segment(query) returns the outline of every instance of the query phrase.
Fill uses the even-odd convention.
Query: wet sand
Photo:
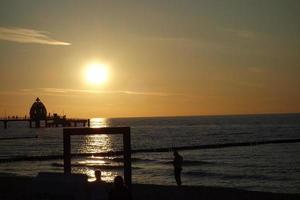
[[[265,192],[248,191],[231,188],[196,186],[183,186],[179,187],[175,186],[150,185],[146,184],[134,184],[132,187],[132,195],[134,200],[170,200],[168,199],[177,200],[181,199],[188,200],[204,199],[209,200],[221,199],[242,200],[248,200],[252,199],[259,200],[300,200],[300,194],[284,194]],[[31,199],[55,199],[53,200],[62,199],[88,199],[87,195],[90,183],[79,184],[78,189],[64,188],[60,188],[66,193],[62,194],[58,191],[56,193],[55,184],[48,184],[45,189],[52,192],[50,195],[46,194],[42,195],[38,194],[43,186],[34,184],[34,178],[14,176],[0,176],[0,200],[14,200],[18,199],[22,200]],[[106,184],[105,187],[108,190],[113,186],[110,184]]]

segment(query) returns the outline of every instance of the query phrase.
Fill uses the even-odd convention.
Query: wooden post
[[[88,119],[87,124],[88,122],[88,127],[90,127],[90,119]]]
[[[4,122],[4,128],[7,129],[7,120],[2,121]]]
[[[123,134],[123,143],[124,161],[124,175],[125,183],[129,188],[130,191],[131,189],[131,182],[132,184],[131,175],[131,141],[130,132],[130,128],[128,128],[128,131]]]
[[[64,128],[63,139],[63,143],[64,159],[64,173],[66,174],[70,174],[71,172],[71,152],[70,152],[71,150],[70,141],[71,143],[70,139],[70,135],[69,135],[65,133],[65,129]]]
[[[35,121],[35,128],[40,128],[40,120],[38,119],[36,120]]]
[[[32,128],[32,120],[29,120],[29,127]]]

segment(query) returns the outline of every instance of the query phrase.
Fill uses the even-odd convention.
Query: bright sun
[[[108,73],[107,66],[103,64],[98,63],[94,62],[96,63],[91,63],[87,65],[86,69],[85,74],[86,81],[90,84],[96,85],[101,84],[107,82],[108,78]]]

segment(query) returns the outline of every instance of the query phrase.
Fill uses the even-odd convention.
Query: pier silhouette
[[[90,119],[72,118],[63,118],[58,120],[53,117],[48,117],[44,120],[39,120],[41,121],[39,122],[44,121],[45,127],[69,127],[76,127],[80,125],[84,126],[83,127],[87,126],[90,127]],[[42,125],[37,126],[36,121],[32,119],[28,118],[11,118],[5,117],[7,118],[0,118],[0,121],[3,122],[4,126],[3,126],[5,129],[8,128],[8,122],[28,122],[30,128],[40,128],[41,126]]]
[[[3,126],[5,129],[8,128],[8,122],[28,122],[30,128],[40,128],[41,126],[41,122],[44,122],[44,127],[77,127],[77,125],[82,125],[84,128],[87,124],[87,126],[90,127],[90,120],[88,119],[74,118],[67,118],[66,115],[60,116],[56,113],[52,114],[51,116],[49,112],[47,116],[47,111],[46,107],[41,101],[38,97],[35,102],[31,106],[29,114],[30,114],[30,117],[24,116],[26,117],[21,117],[21,118],[17,116],[9,117],[4,117],[0,118],[0,121],[3,122],[4,126]]]

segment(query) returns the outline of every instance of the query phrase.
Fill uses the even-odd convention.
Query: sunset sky
[[[36,97],[40,97],[47,107],[48,112],[64,113],[71,117],[126,117],[149,116],[206,115],[269,113],[300,113],[300,0],[204,0],[138,0],[134,1],[118,0],[95,1],[61,0],[0,0],[0,115],[27,115],[30,107]],[[89,81],[85,71],[92,62],[106,67],[105,81],[94,83]]]

